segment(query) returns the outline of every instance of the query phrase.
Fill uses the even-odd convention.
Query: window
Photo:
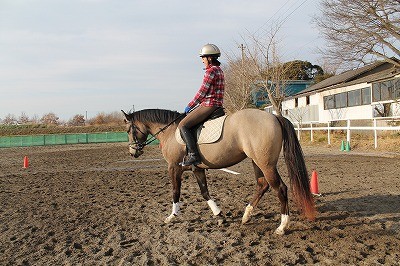
[[[347,107],[347,92],[342,93],[336,94],[334,95],[335,99],[335,108],[342,108]]]
[[[295,98],[295,107],[298,107],[298,98]]]
[[[382,101],[398,99],[400,96],[400,83],[399,78],[395,78],[397,79],[388,80],[380,82],[375,83],[374,82],[372,86],[373,90],[372,96],[373,101]]]
[[[348,105],[349,107],[353,106],[357,106],[361,105],[361,90],[353,90],[348,92]]]
[[[340,108],[350,107],[354,106],[367,105],[371,104],[371,90],[370,86],[365,88],[359,89],[341,93],[336,94],[327,96],[324,96],[324,108],[325,110],[329,109]]]
[[[306,105],[310,105],[310,96],[306,96]]]
[[[329,96],[324,96],[324,108],[325,110],[330,109],[331,109],[335,108],[334,96],[332,95],[327,95]]]
[[[392,99],[393,85],[392,81],[391,80],[389,81],[385,81],[380,84],[381,101],[382,100],[388,100]]]
[[[372,95],[373,101],[379,101],[381,100],[380,89],[380,83],[374,83],[372,86]]]
[[[395,99],[399,99],[400,97],[400,78],[398,78],[393,81],[394,87],[394,95]]]
[[[364,105],[371,104],[371,88],[368,87],[366,88],[361,89],[361,104]]]
[[[323,97],[324,103],[324,110],[330,109],[350,107],[364,105],[369,105],[373,102],[386,101],[400,99],[400,78],[393,78],[395,79],[379,82],[373,83],[372,87],[367,87],[360,89],[340,93],[326,96]],[[306,102],[308,106],[310,104],[310,100],[309,96],[306,96]]]

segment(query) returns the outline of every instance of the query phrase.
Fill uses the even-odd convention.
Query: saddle
[[[211,114],[208,120],[203,123],[199,124],[195,129],[197,142],[198,145],[202,144],[213,143],[219,140],[222,134],[223,126],[225,120],[227,116],[225,114],[223,108],[219,108]],[[181,145],[186,145],[180,134],[180,130],[178,128],[175,132],[175,137],[178,143],[183,144]]]

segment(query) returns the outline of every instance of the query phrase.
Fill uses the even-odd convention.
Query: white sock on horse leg
[[[174,215],[178,215],[180,211],[180,202],[176,202],[178,203],[173,203],[172,210],[172,214]]]
[[[175,217],[176,216],[179,214],[180,210],[180,204],[181,206],[180,202],[176,202],[178,203],[173,203],[172,209],[172,213],[163,221],[166,223],[168,223],[172,221]]]
[[[216,215],[220,214],[221,211],[214,201],[211,199],[207,201],[208,204],[212,211],[214,215]]]
[[[281,214],[281,222],[280,226],[275,230],[276,234],[281,235],[283,235],[285,233],[285,229],[287,229],[289,225],[289,215],[283,214]]]
[[[248,204],[245,209],[245,212],[242,218],[242,224],[244,224],[248,222],[249,221],[254,208],[249,204]]]

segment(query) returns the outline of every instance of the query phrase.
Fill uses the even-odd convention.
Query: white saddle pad
[[[197,131],[198,141],[196,142],[200,145],[201,144],[211,143],[215,142],[219,140],[222,134],[223,126],[225,120],[227,116],[226,115],[215,119],[209,120],[202,124]],[[185,145],[184,141],[181,137],[178,127],[175,133],[175,137],[179,144]]]

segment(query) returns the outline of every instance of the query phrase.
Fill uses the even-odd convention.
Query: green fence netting
[[[103,133],[90,133],[68,134],[59,134],[37,135],[15,136],[10,136],[0,137],[0,148],[9,147],[26,147],[33,146],[56,145],[69,144],[92,143],[101,143],[124,142],[128,142],[128,136],[126,132],[105,132]]]

